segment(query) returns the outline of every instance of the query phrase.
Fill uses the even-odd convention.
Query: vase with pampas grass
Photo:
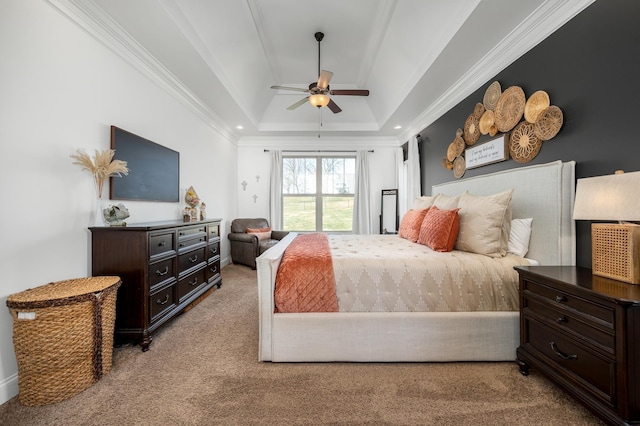
[[[82,167],[82,169],[91,172],[93,176],[96,195],[96,199],[94,209],[93,226],[104,226],[104,220],[102,212],[102,193],[105,181],[112,176],[120,177],[123,175],[127,175],[129,170],[125,161],[114,159],[115,151],[111,149],[101,151],[95,150],[93,158],[79,148],[76,153],[69,156],[74,159],[73,163]]]

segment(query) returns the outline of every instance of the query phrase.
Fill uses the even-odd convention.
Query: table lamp
[[[634,284],[640,284],[640,261],[639,257],[640,235],[640,225],[626,221],[640,221],[640,172],[624,173],[618,170],[615,174],[595,177],[578,179],[577,184],[573,216],[574,220],[610,221],[615,219],[619,223],[592,223],[592,270],[593,274],[602,276]]]

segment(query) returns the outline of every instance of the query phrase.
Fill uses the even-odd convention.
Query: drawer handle
[[[180,247],[184,247],[186,245],[184,243],[180,243],[179,245]]]
[[[556,296],[555,301],[558,303],[562,303],[567,301],[567,298],[564,296]]]
[[[161,247],[162,247],[166,246],[166,242],[165,241],[161,241],[158,245]]]
[[[156,303],[160,305],[165,305],[169,300],[169,294],[166,294],[164,300],[157,299]]]
[[[198,259],[198,255],[197,254],[193,256],[195,257],[191,257],[187,259],[192,263],[195,263]]]
[[[558,317],[556,320],[556,321],[558,324],[565,323],[568,321],[566,317]]]
[[[192,282],[189,282],[190,287],[191,286],[195,286],[197,284],[198,280],[198,279],[196,276]]]
[[[213,273],[217,273],[218,269],[217,266],[213,266],[215,267],[210,268],[210,271]]]
[[[159,276],[163,276],[169,273],[169,267],[167,266],[165,266],[165,268],[164,272],[159,270],[156,270],[156,275]]]
[[[555,343],[556,342],[551,341],[550,344],[552,351],[559,357],[565,360],[575,360],[579,357],[575,354],[573,354],[569,355],[565,354],[558,349]]]
[[[211,247],[210,252],[213,254],[217,253],[217,247]]]

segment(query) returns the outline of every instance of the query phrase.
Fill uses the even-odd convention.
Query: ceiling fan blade
[[[293,110],[297,108],[307,102],[309,97],[308,96],[304,98],[293,104],[286,109],[288,110]]]
[[[333,74],[331,71],[323,70],[320,73],[318,80],[317,86],[318,88],[323,90],[327,88],[331,79]]]
[[[275,86],[271,86],[271,89],[287,90],[294,91],[302,92],[307,93],[308,91],[308,89],[299,88],[283,86],[279,86],[273,85]]]
[[[340,107],[331,99],[328,104],[327,107],[334,113],[338,113],[342,111]]]
[[[331,90],[330,93],[332,95],[343,95],[362,96],[369,96],[369,90],[359,89],[354,89],[352,90],[348,89],[346,90]]]

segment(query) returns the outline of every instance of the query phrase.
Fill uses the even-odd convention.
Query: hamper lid
[[[7,298],[7,306],[11,308],[26,308],[41,307],[57,305],[63,305],[77,297],[100,292],[121,282],[119,276],[99,276],[95,277],[91,277],[72,279],[55,282],[26,290],[22,292],[11,295]]]

